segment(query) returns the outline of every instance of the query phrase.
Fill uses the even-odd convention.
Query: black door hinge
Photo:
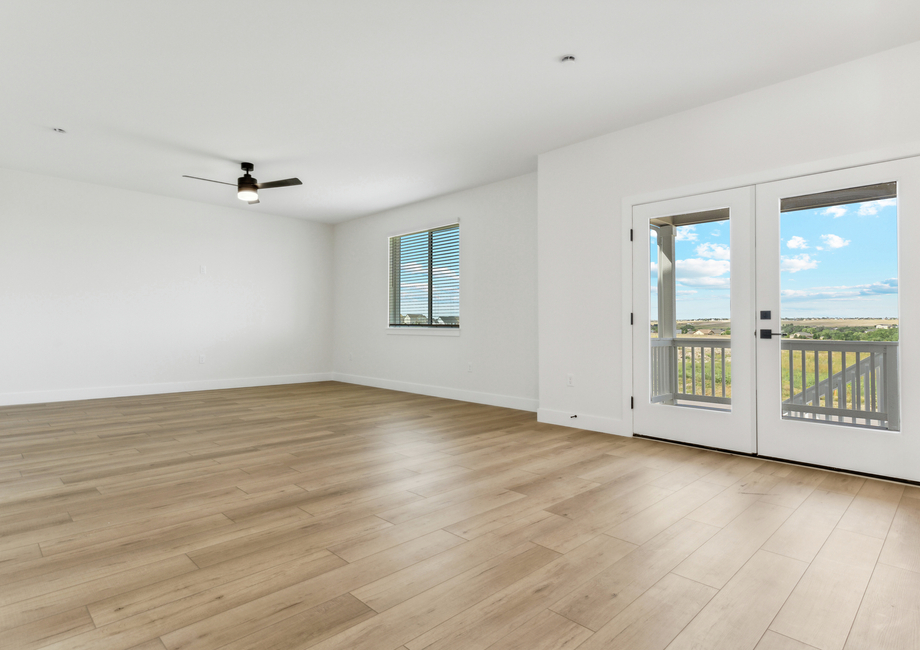
[[[634,409],[634,397],[631,396],[630,401],[630,408],[633,409]]]
[[[631,312],[630,315],[630,325],[633,325],[634,323],[634,313]]]
[[[634,232],[633,229],[630,229],[630,241],[633,241],[634,234],[632,233]]]

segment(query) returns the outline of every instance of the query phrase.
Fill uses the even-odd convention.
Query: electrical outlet
[[[205,362],[205,356],[204,354],[200,354],[199,357],[199,362],[200,364],[204,364]]]
[[[205,274],[207,273],[207,269],[206,265],[200,265],[200,274]]]
[[[570,373],[567,376],[566,386],[570,387],[574,387],[575,385],[574,379],[574,375]]]

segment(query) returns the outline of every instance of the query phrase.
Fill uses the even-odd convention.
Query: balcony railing
[[[804,339],[781,339],[783,413],[784,418],[812,420],[899,430],[898,342],[836,341],[816,341]],[[651,402],[677,404],[695,402],[722,409],[731,404],[731,339],[699,339],[651,339]]]
[[[899,430],[898,347],[898,342],[841,341],[820,341],[783,339],[781,345],[783,360],[783,417],[815,420]]]
[[[730,338],[698,340],[666,338],[662,339],[651,339],[652,365],[652,402],[673,403],[680,401],[727,405],[731,404],[731,343]]]

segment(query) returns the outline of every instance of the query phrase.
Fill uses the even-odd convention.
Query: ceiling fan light
[[[257,189],[251,186],[243,186],[238,189],[238,197],[239,199],[247,202],[257,200],[258,196]]]

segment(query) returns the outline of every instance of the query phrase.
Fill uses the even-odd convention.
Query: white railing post
[[[667,348],[669,368],[668,369],[668,392],[675,397],[678,392],[677,387],[677,343],[676,338],[673,341],[671,346]],[[673,398],[669,403],[674,403]]]
[[[886,385],[885,398],[885,408],[888,415],[888,430],[900,431],[899,406],[898,353],[898,345],[894,345],[889,345],[884,347],[885,369],[885,381]]]

